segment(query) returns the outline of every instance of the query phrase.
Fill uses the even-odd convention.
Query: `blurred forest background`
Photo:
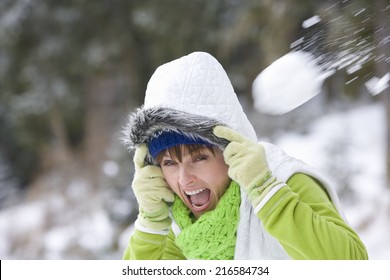
[[[0,259],[120,259],[129,236],[128,229],[137,216],[137,205],[130,187],[133,174],[132,157],[119,140],[128,113],[142,104],[147,82],[155,69],[161,64],[198,50],[209,52],[217,58],[227,71],[235,89],[259,136],[270,141],[287,132],[305,133],[309,122],[329,113],[342,111],[364,104],[377,104],[389,112],[389,88],[375,97],[368,92],[365,83],[372,76],[383,77],[389,70],[389,0],[341,0],[337,1],[303,0],[191,0],[114,0],[0,0]],[[344,68],[339,69],[325,81],[321,97],[283,116],[267,116],[252,109],[251,85],[256,76],[275,60],[294,49],[309,50],[316,55],[323,54],[331,55],[346,46],[358,46],[359,38],[375,48],[370,52],[371,57],[357,71],[349,72]],[[317,14],[323,20],[305,29],[301,23]],[[338,180],[342,184],[349,185],[345,180]]]

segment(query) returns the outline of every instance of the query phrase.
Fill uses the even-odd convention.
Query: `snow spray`
[[[274,115],[284,114],[298,107],[320,93],[324,80],[339,70],[344,69],[352,77],[346,84],[352,83],[359,78],[358,72],[364,65],[370,61],[389,63],[389,57],[385,54],[376,54],[377,46],[390,43],[390,37],[381,38],[380,42],[375,42],[374,36],[377,32],[373,30],[366,30],[374,27],[373,21],[376,15],[365,8],[356,8],[349,1],[345,0],[331,6],[324,10],[324,16],[315,15],[301,23],[305,35],[291,44],[291,51],[275,61],[260,73],[255,79],[252,85],[252,92],[255,109],[263,113]],[[373,95],[381,93],[389,86],[390,74],[386,73],[383,77],[371,77],[365,84],[368,91]],[[379,12],[388,13],[390,6]],[[342,9],[346,9],[343,13],[339,13],[340,5]],[[379,28],[389,28],[387,25]]]

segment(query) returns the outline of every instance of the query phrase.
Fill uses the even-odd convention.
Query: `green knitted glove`
[[[168,230],[171,224],[171,220],[169,217],[169,207],[168,203],[172,203],[174,200],[174,194],[167,183],[163,175],[161,168],[157,166],[147,165],[145,167],[145,160],[148,150],[147,146],[145,144],[141,144],[136,150],[134,157],[135,173],[134,179],[132,185],[133,190],[139,204],[139,213],[136,224],[145,230],[162,231]]]
[[[213,131],[216,136],[230,141],[223,153],[225,161],[229,166],[228,174],[231,179],[239,183],[239,184],[247,194],[254,208],[256,208],[267,193],[275,186],[279,184],[275,177],[273,176],[266,159],[264,147],[260,144],[256,143],[227,127],[221,126],[216,126]]]

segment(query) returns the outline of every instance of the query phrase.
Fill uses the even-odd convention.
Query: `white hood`
[[[207,53],[203,52],[195,52],[188,55],[162,65],[156,69],[147,86],[144,108],[164,107],[214,119],[228,126],[244,135],[252,140],[257,141],[257,137],[254,129],[247,118],[240,104],[229,79],[225,71],[221,65],[214,57]]]

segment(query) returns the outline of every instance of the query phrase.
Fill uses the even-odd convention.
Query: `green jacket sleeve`
[[[146,233],[136,229],[130,238],[128,246],[124,252],[123,259],[128,260],[180,260],[185,259],[179,248],[175,245],[174,240],[174,235],[172,231],[167,235],[163,235]]]
[[[355,232],[350,228],[339,214],[322,187],[312,178],[304,174],[299,173],[294,175],[288,180],[287,185],[278,190],[265,204],[260,210],[257,215],[261,220],[265,228],[271,235],[277,239],[289,255],[294,259],[367,259],[368,257],[365,247]]]

